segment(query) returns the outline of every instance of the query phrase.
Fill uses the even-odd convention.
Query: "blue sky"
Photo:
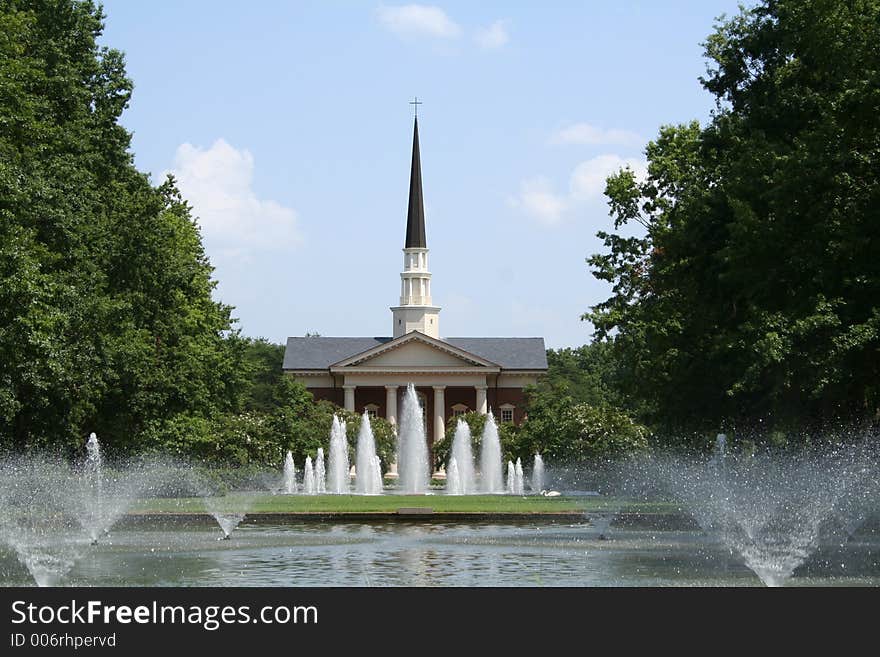
[[[136,90],[121,122],[132,132],[136,165],[157,183],[171,170],[196,211],[219,285],[215,296],[233,306],[244,334],[277,342],[312,331],[326,336],[391,335],[391,306],[398,302],[412,138],[412,97],[418,96],[423,177],[434,303],[441,306],[440,329],[443,336],[544,336],[548,347],[578,346],[589,341],[592,328],[579,315],[608,296],[608,288],[591,276],[584,259],[602,247],[595,233],[611,226],[602,190],[606,174],[624,164],[644,167],[644,146],[664,124],[708,119],[714,100],[697,82],[706,69],[701,46],[718,15],[738,12],[735,0],[613,2],[446,2],[438,4],[381,4],[370,2],[105,1],[106,23],[102,44],[122,50]]]

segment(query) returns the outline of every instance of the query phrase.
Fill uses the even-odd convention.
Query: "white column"
[[[394,385],[385,385],[386,393],[386,419],[393,424],[396,424],[397,414],[397,396],[398,386]]]
[[[475,385],[476,393],[476,410],[480,413],[484,415],[488,413],[487,404],[487,386],[483,385]]]
[[[344,408],[349,411],[355,411],[355,393],[356,385],[343,385],[344,393]]]
[[[445,386],[433,386],[434,392],[434,442],[441,440],[445,433]]]

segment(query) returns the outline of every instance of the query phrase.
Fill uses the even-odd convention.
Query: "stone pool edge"
[[[526,522],[591,524],[590,517],[602,512],[437,512],[426,510],[402,509],[394,511],[366,512],[248,512],[241,524],[246,525],[263,525],[290,524],[304,522],[415,522],[443,523],[456,522]],[[675,513],[618,512],[610,525],[617,527],[642,528],[674,530],[695,530],[699,527],[690,515]],[[214,520],[208,513],[166,511],[127,512],[118,523],[129,525],[160,523],[197,523],[214,524]]]

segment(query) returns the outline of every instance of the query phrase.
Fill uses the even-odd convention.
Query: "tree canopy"
[[[583,316],[594,324],[597,340],[611,342],[626,393],[645,401],[646,417],[657,426],[672,430],[734,427],[795,432],[843,423],[877,421],[880,403],[880,183],[880,1],[766,0],[718,24],[704,45],[709,67],[701,84],[716,97],[716,108],[710,121],[663,127],[646,149],[648,173],[643,181],[628,169],[608,178],[606,190],[615,231],[599,233],[606,250],[588,259],[595,276],[613,285],[612,295]]]
[[[89,431],[98,429],[111,449],[127,450],[149,420],[185,412],[206,414],[230,408],[240,371],[229,307],[212,300],[212,269],[202,247],[198,227],[171,179],[156,187],[133,166],[129,134],[118,122],[133,92],[121,52],[97,46],[104,15],[91,3],[66,0],[3,0],[0,4],[0,276],[0,441],[7,446],[24,447],[45,444],[78,444]]]

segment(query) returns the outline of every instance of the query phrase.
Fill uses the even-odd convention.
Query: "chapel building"
[[[421,171],[417,117],[414,128],[408,208],[399,304],[392,307],[392,337],[288,337],[283,362],[283,371],[305,385],[317,399],[329,400],[351,411],[383,417],[396,424],[402,396],[410,382],[414,384],[425,413],[428,446],[444,436],[447,418],[473,411],[486,413],[491,409],[498,421],[520,423],[524,420],[524,388],[537,382],[547,371],[546,351],[542,337],[441,337],[439,322],[440,309],[432,301]]]

